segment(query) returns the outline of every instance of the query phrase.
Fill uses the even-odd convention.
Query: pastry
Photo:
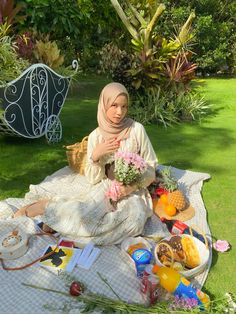
[[[165,261],[165,263],[168,259],[170,262],[173,258],[173,261],[182,262],[185,258],[184,251],[183,253],[183,248],[181,242],[181,237],[179,236],[172,236],[168,242],[168,240],[164,240],[160,242],[158,249],[158,259],[159,257],[160,261]]]
[[[181,240],[182,245],[185,255],[186,259],[185,260],[185,265],[189,268],[194,268],[200,265],[201,262],[200,257],[197,246],[192,238],[187,236],[183,236]]]

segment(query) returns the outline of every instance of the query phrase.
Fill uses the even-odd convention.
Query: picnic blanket
[[[0,275],[1,284],[0,305],[0,313],[24,314],[29,313],[39,314],[44,313],[51,313],[52,309],[59,313],[73,313],[74,309],[81,305],[72,298],[50,292],[30,288],[21,284],[24,283],[31,284],[52,289],[68,292],[68,285],[74,280],[82,281],[86,286],[89,291],[107,296],[115,299],[116,297],[112,291],[104,282],[98,274],[98,272],[106,279],[115,291],[124,301],[137,303],[145,303],[145,299],[140,291],[140,282],[136,275],[135,265],[126,252],[122,251],[119,245],[110,245],[112,246],[101,247],[101,254],[89,270],[82,269],[76,266],[71,274],[63,273],[57,275],[45,268],[41,267],[37,264],[25,269],[17,271],[7,271],[1,270]],[[44,181],[37,185],[31,185],[29,191],[24,198],[9,198],[0,202],[0,233],[13,225],[20,226],[29,234],[33,234],[37,232],[36,219],[32,219],[27,217],[20,217],[16,219],[11,219],[10,217],[13,211],[20,207],[43,197],[49,197],[57,195],[70,195],[78,193],[78,188],[84,188],[86,191],[87,184],[85,178],[83,186],[75,184],[79,175],[74,173],[68,167],[64,167],[50,176],[46,177]],[[207,222],[206,210],[201,195],[202,182],[210,178],[209,174],[190,171],[172,168],[173,173],[184,190],[191,204],[196,210],[195,216],[191,220],[187,221],[188,225],[196,224],[211,240],[210,230]],[[48,244],[54,243],[49,237],[33,237],[29,244],[29,248],[25,255],[15,260],[10,260],[6,263],[8,267],[14,267],[26,264],[40,256]],[[143,232],[143,236],[164,237],[169,235],[167,228],[162,224],[155,214],[147,222]],[[199,274],[193,279],[194,283],[198,288],[202,287],[207,277],[211,263],[211,254],[206,268],[203,273]]]

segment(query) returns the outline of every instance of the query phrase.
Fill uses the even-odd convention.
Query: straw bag
[[[71,169],[76,172],[82,175],[84,175],[85,168],[87,159],[87,152],[88,136],[85,136],[82,140],[81,142],[78,142],[72,145],[66,146],[67,152],[66,150],[67,158],[68,162]]]

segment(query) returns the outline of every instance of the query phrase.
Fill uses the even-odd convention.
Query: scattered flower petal
[[[214,244],[213,242],[213,247],[216,251],[221,252],[228,252],[226,251],[230,250],[230,245],[228,241],[224,240],[217,240]]]

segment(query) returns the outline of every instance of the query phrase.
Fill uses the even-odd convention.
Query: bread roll
[[[200,265],[201,262],[200,257],[197,246],[192,238],[187,236],[183,236],[181,240],[182,245],[186,258],[185,263],[188,268],[194,268]]]

